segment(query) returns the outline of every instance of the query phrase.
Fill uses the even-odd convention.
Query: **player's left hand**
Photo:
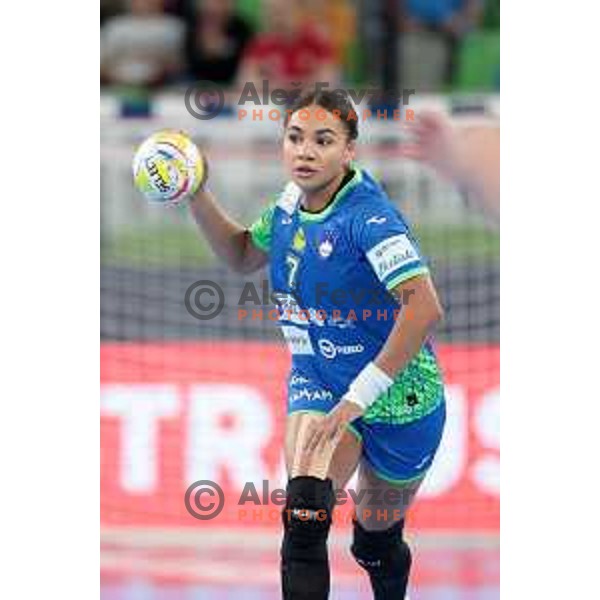
[[[348,424],[353,420],[362,415],[364,411],[362,407],[348,400],[342,399],[337,406],[322,419],[312,422],[305,439],[304,450],[309,455],[318,450],[325,448],[330,444],[337,445],[341,438]]]

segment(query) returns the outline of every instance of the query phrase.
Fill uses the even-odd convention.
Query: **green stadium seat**
[[[500,33],[493,31],[480,31],[467,34],[459,50],[457,69],[454,86],[457,91],[472,92],[497,91],[499,87],[500,59]]]
[[[236,6],[238,14],[244,18],[257,30],[261,29],[262,17],[262,0],[236,0]]]
[[[344,70],[344,79],[347,84],[352,85],[359,85],[365,81],[364,54],[359,40],[355,38],[350,41],[347,48],[343,66]]]

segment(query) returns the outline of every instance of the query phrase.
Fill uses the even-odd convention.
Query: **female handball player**
[[[372,176],[354,162],[359,121],[350,98],[337,91],[308,91],[297,100],[284,121],[283,162],[290,181],[248,229],[233,221],[220,207],[213,194],[203,187],[190,200],[190,211],[217,255],[237,272],[248,273],[269,264],[272,290],[277,300],[280,326],[293,358],[289,375],[285,451],[288,472],[287,499],[282,515],[281,578],[284,600],[321,600],[329,597],[330,582],[327,543],[337,493],[358,469],[351,553],[369,576],[375,600],[405,599],[412,555],[403,535],[405,516],[440,444],[445,418],[444,386],[429,334],[443,314],[427,266],[404,219]]]

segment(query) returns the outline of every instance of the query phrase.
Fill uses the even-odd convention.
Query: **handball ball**
[[[133,161],[133,175],[136,188],[145,196],[148,201],[164,205],[174,205],[185,200],[190,195],[196,192],[204,182],[206,171],[204,160],[198,148],[184,132],[172,130],[163,130],[154,133],[143,142],[136,151]]]

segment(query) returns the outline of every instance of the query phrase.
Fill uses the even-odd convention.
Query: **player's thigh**
[[[358,475],[356,496],[357,500],[355,508],[357,518],[366,529],[374,531],[386,529],[398,521],[404,519],[408,510],[412,504],[421,485],[424,477],[404,482],[389,482],[378,476],[367,462],[363,460],[360,465]]]
[[[321,478],[330,477],[336,489],[342,489],[356,470],[361,456],[361,442],[350,430],[346,431],[337,445],[331,445],[322,453],[313,455],[309,461],[303,447],[310,423],[324,418],[324,414],[296,412],[286,417],[285,456],[287,471],[290,477],[305,475],[310,475]]]

